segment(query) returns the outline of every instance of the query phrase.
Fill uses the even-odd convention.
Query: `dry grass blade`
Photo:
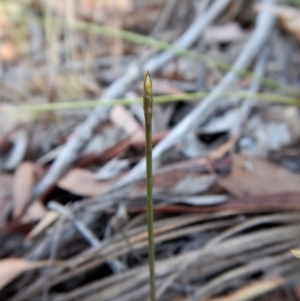
[[[277,278],[273,280],[272,280],[254,283],[235,292],[228,296],[216,298],[209,299],[206,301],[245,301],[252,300],[255,298],[273,290],[281,286],[286,282],[283,278]]]
[[[254,273],[262,271],[265,269],[271,269],[273,265],[282,266],[290,259],[290,253],[285,253],[285,254],[264,259],[254,260],[240,267],[231,269],[230,271],[224,273],[219,276],[214,278],[196,291],[193,296],[189,301],[195,301],[200,298],[204,298],[220,293],[224,288],[234,286],[234,282],[238,279],[242,280]],[[246,296],[255,292],[250,290],[251,291],[246,291]]]
[[[157,264],[156,277],[171,275],[169,273],[180,272],[178,276],[191,271],[191,262],[195,262],[202,263],[201,268],[208,268],[207,272],[211,271],[211,264],[218,262],[222,265],[222,260],[229,257],[234,258],[241,255],[241,260],[245,253],[257,252],[254,259],[262,255],[262,249],[271,247],[276,251],[281,250],[278,247],[274,248],[277,244],[287,243],[297,239],[299,231],[299,226],[283,226],[272,229],[261,231],[229,239],[219,244],[217,248],[215,246],[203,248],[188,252],[167,260],[161,261]],[[120,245],[114,249],[103,249],[104,252],[100,255],[100,258],[95,259],[96,256],[95,252],[91,255],[94,260],[75,269],[71,272],[64,273],[49,282],[50,287],[69,279],[83,272],[96,267],[109,260],[132,251],[125,242],[120,252]],[[42,287],[34,286],[34,290],[29,295],[23,294],[12,300],[17,301],[26,300],[33,297]],[[142,283],[147,283],[147,266],[143,267],[143,274],[140,269],[135,270],[138,276],[138,280]],[[144,249],[146,250],[147,243],[145,239],[143,242],[131,243],[135,251]],[[108,285],[107,280],[109,279],[105,279],[97,285],[97,290],[101,289],[100,283]],[[256,267],[260,268],[261,262],[253,267],[250,265],[251,272]],[[118,291],[119,283],[115,288],[109,289],[109,291]],[[132,282],[133,287],[138,286],[138,282]],[[199,273],[192,273],[195,277],[199,277]],[[125,280],[128,278],[120,276]],[[155,237],[159,240],[159,235]],[[129,277],[134,277],[135,273]],[[87,291],[91,290],[87,286]],[[71,297],[66,300],[72,300]],[[249,254],[249,259],[252,258]],[[284,250],[289,247],[287,246]],[[170,237],[165,237],[169,239]]]
[[[23,273],[27,271],[28,271],[51,265],[57,265],[57,263],[50,262],[46,261],[31,262],[26,260],[15,258],[9,258],[1,260],[0,261],[0,290],[2,289],[9,283]]]

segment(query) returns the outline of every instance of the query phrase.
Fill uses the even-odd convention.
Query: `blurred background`
[[[300,223],[300,0],[294,0],[150,0],[26,0],[22,1],[0,0],[0,299],[13,301],[40,300],[66,301],[71,300],[146,300],[149,293],[144,148],[143,78],[147,70],[151,72],[154,100],[153,127],[154,201],[156,264],[156,281],[158,300],[194,300],[227,301],[300,300],[299,272],[300,266]]]

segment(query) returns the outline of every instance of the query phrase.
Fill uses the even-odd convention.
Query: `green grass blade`
[[[195,60],[202,61],[206,62],[215,66],[221,70],[226,71],[232,69],[232,66],[223,62],[212,59],[204,55],[188,50],[179,48],[165,42],[157,40],[153,38],[144,36],[139,34],[111,27],[88,22],[82,21],[78,21],[67,24],[74,29],[87,31],[105,35],[110,36],[117,37],[126,41],[143,45],[149,46],[155,48],[159,50],[165,50],[170,51],[174,53],[179,56],[183,56],[191,58]],[[279,90],[285,91],[292,95],[299,95],[300,91],[294,88],[277,82],[268,78],[264,77],[259,77],[259,81],[265,85],[271,88],[281,89]],[[239,75],[247,77],[254,77],[253,73],[245,70],[235,70]]]
[[[99,106],[130,105],[140,103],[142,103],[142,98],[137,98],[133,99],[119,99],[103,101],[99,102],[99,100],[87,100],[79,101],[61,102],[37,104],[31,104],[12,107],[0,107],[0,112],[7,113],[16,114],[24,112],[41,112],[57,110],[79,109],[86,108],[93,108]],[[286,105],[291,105],[300,106],[300,98],[291,97],[287,96],[268,93],[253,93],[248,92],[238,91],[236,92],[228,92],[220,93],[220,97],[234,97],[249,98],[254,99],[260,101],[264,101],[273,102]],[[181,101],[200,100],[209,95],[209,92],[199,92],[195,93],[186,93],[170,95],[159,96],[153,97],[153,103],[164,103]]]

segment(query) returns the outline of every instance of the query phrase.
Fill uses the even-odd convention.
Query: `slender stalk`
[[[145,137],[146,147],[145,145],[146,153],[146,167],[147,189],[147,211],[148,233],[148,245],[149,261],[150,283],[150,297],[151,301],[156,301],[155,284],[155,254],[154,245],[153,222],[153,207],[152,184],[152,110],[153,106],[152,87],[152,83],[150,74],[147,70],[144,81],[144,93],[143,97],[145,120]]]

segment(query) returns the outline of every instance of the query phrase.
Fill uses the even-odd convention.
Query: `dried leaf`
[[[86,146],[82,152],[83,156],[91,154],[98,154],[98,155],[102,154],[107,150],[119,144],[124,138],[124,131],[119,128],[117,128],[114,126],[108,126],[102,130],[100,134],[94,136]]]
[[[220,159],[226,155],[235,145],[238,140],[239,136],[236,136],[230,139],[226,142],[220,146],[216,149],[211,152],[208,157],[209,157],[210,160],[216,160]]]
[[[96,176],[93,172],[83,169],[78,168],[74,168],[65,175],[58,183],[58,187],[66,190],[78,195],[89,196],[96,196],[106,191],[111,187],[115,180],[111,181],[97,181]]]
[[[111,121],[117,126],[124,129],[124,130],[127,134],[129,136],[133,139],[142,139],[144,136],[144,132],[142,128],[128,110],[121,106],[113,106],[115,107],[111,110],[110,117]]]
[[[210,175],[204,176],[203,174],[195,172],[180,170],[170,170],[170,171],[154,175],[153,180],[154,186],[153,190],[154,194],[165,194],[178,196],[181,195],[194,195],[202,192],[206,190],[210,187],[216,182],[216,178],[214,175]],[[133,186],[129,193],[130,197],[134,197],[145,196],[146,186],[146,181],[144,180]]]
[[[59,219],[59,213],[55,211],[48,211],[44,217],[44,218],[40,220],[40,221],[30,232],[27,236],[26,238],[27,240],[31,240],[35,238],[37,236],[54,223]]]
[[[119,175],[123,171],[130,166],[130,161],[127,159],[121,159],[121,160],[115,157],[109,161],[97,172],[96,177],[97,180],[108,180],[113,178]]]
[[[294,290],[295,293],[299,301],[300,299],[300,286],[296,286]]]
[[[13,213],[13,218],[16,219],[20,217],[23,213],[26,206],[30,198],[32,189],[35,181],[35,168],[33,163],[29,162],[24,162],[19,165],[16,171],[14,178],[13,185],[13,202],[14,206]]]
[[[32,221],[36,221],[40,220],[46,215],[47,211],[45,205],[39,200],[35,200],[28,208],[26,211],[25,215],[22,217],[21,221],[25,223],[31,222]]]
[[[163,138],[167,136],[168,132],[169,131],[163,131],[165,132],[153,133],[152,140],[152,144],[154,145],[160,142]],[[144,136],[137,139],[131,139],[130,144],[130,146],[137,147],[145,147],[145,138]]]
[[[300,176],[289,171],[283,168],[270,163],[266,161],[243,156],[235,155],[233,158],[233,168],[230,174],[226,177],[219,180],[219,184],[235,196],[240,197],[256,196],[263,195],[290,193],[300,193]]]
[[[300,258],[300,249],[294,249],[296,250],[291,250],[292,253],[295,257]]]
[[[1,42],[0,45],[0,59],[4,61],[11,62],[15,61],[18,57],[20,54],[20,50],[17,43],[12,40],[10,40],[6,39],[6,40]]]
[[[114,1],[106,0],[102,1],[90,0],[81,0],[80,3],[82,6],[86,6],[89,10],[93,10],[97,9],[102,11],[109,10],[117,10],[125,12],[133,9],[133,5],[132,0],[118,0]]]
[[[191,195],[204,192],[205,191],[209,188],[216,182],[217,178],[215,174],[209,175],[197,176],[197,174],[189,173],[184,177],[179,182],[175,184],[173,188],[170,189],[170,193],[178,195]]]
[[[36,262],[31,262],[26,260],[15,258],[6,258],[8,259],[0,260],[0,290],[13,280],[24,272],[42,267],[47,266],[52,263],[44,261]]]
[[[237,22],[232,22],[225,24],[212,26],[207,29],[205,33],[204,38],[207,43],[225,43],[236,42],[240,40],[244,37],[244,33],[243,31]]]
[[[300,42],[300,10],[296,8],[290,7],[292,6],[276,5],[269,5],[259,4],[255,7],[260,11],[267,11],[275,15],[280,21],[283,27],[288,31]]]

